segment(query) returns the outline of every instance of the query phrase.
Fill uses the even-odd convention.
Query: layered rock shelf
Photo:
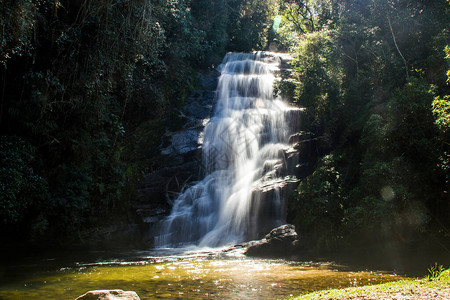
[[[208,172],[203,165],[202,149],[205,127],[213,115],[217,100],[216,90],[220,73],[214,69],[205,74],[199,75],[198,80],[200,88],[192,92],[190,96],[186,98],[184,107],[178,112],[180,117],[186,121],[180,131],[166,133],[160,148],[160,153],[155,160],[157,166],[154,171],[146,174],[140,187],[137,192],[137,199],[134,206],[143,234],[143,243],[148,246],[153,246],[154,235],[159,232],[160,221],[168,215],[175,200],[183,190],[201,180]],[[310,133],[300,131],[303,109],[294,108],[288,109],[274,106],[269,109],[284,109],[283,115],[291,134],[285,144],[280,150],[281,163],[273,165],[268,164],[265,176],[255,182],[251,190],[250,206],[256,213],[254,218],[249,218],[247,222],[254,223],[248,236],[261,238],[275,227],[281,225],[278,221],[266,222],[265,214],[270,215],[274,209],[278,210],[282,216],[286,214],[286,201],[279,202],[279,208],[272,205],[262,205],[266,199],[273,198],[287,199],[297,185],[300,180],[310,174],[313,170],[320,142]],[[267,59],[271,64],[279,60],[279,66],[276,72],[278,77],[284,72],[290,72],[289,56],[272,56],[273,54],[262,54],[263,59]]]

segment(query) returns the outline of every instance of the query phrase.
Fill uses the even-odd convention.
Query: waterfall
[[[204,179],[185,189],[175,201],[170,215],[162,221],[160,233],[155,240],[156,246],[179,246],[189,244],[213,247],[257,238],[271,229],[285,223],[285,206],[279,190],[289,182],[296,181],[295,177],[286,173],[286,154],[289,150],[288,140],[291,132],[289,123],[295,108],[290,107],[274,95],[273,86],[281,59],[276,53],[259,52],[257,53],[228,53],[219,68],[221,74],[216,92],[217,102],[214,114],[203,132],[202,161],[205,173]]]

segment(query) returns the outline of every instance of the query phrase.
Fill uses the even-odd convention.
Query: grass
[[[297,297],[291,298],[291,300],[303,300],[326,299],[350,299],[355,298],[364,299],[368,298],[371,299],[384,298],[381,296],[388,294],[404,293],[419,294],[432,289],[439,291],[443,289],[450,290],[450,269],[446,269],[434,277],[435,278],[429,276],[422,279],[410,279],[376,285],[339,289],[333,289],[320,291],[307,294]]]

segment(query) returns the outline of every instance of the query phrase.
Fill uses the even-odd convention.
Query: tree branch
[[[403,55],[402,54],[400,50],[396,41],[396,39],[389,16],[387,16],[388,21],[391,32],[393,39],[394,43],[399,54],[403,60],[404,64],[405,64],[406,78],[409,79],[409,76],[407,62]]]

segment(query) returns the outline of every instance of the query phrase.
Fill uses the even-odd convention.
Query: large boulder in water
[[[117,290],[98,290],[90,291],[82,295],[75,299],[76,300],[140,300],[140,299],[136,292],[132,291],[124,291],[119,289]]]
[[[297,253],[301,248],[299,236],[295,230],[295,225],[287,224],[274,229],[261,240],[249,242],[247,249],[245,253],[248,256],[268,258],[285,258],[293,255]]]

